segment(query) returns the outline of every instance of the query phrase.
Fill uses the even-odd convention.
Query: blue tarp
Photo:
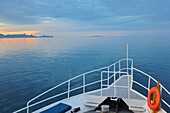
[[[42,113],[64,113],[68,111],[72,108],[71,106],[63,103],[60,103],[46,110],[41,112]]]

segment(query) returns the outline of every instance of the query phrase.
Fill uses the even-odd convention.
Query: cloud
[[[128,17],[123,19],[129,19],[130,16],[134,16],[147,15],[153,14],[157,15],[157,20],[163,16],[167,15],[167,14],[170,9],[168,5],[170,2],[166,1],[163,2],[159,0],[158,1],[152,0],[149,1],[147,0],[140,1],[138,0],[123,1],[117,0],[106,0],[108,1],[102,0],[52,0],[45,1],[39,0],[11,0],[9,1],[5,0],[1,0],[0,15],[0,20],[6,23],[27,24],[41,23],[42,21],[48,17],[51,18],[62,18],[74,20],[88,21],[92,21],[100,19],[121,17]],[[164,18],[164,20],[170,20],[168,15],[168,19]],[[161,17],[158,15],[162,15]]]
[[[38,33],[45,34],[67,34],[65,33],[71,34],[76,33],[81,35],[81,34],[93,31],[94,32],[103,32],[107,31],[112,32],[123,31],[127,31],[132,32],[130,31],[157,30],[165,30],[170,29],[170,14],[169,16],[170,6],[169,8],[170,1],[154,0],[99,0],[1,0],[0,3],[1,4],[0,11],[0,22],[1,30],[2,32],[2,27],[8,31],[38,31]],[[10,28],[6,28],[10,26]]]

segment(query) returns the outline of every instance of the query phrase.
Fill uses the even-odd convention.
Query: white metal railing
[[[30,108],[37,105],[52,99],[55,98],[56,98],[65,94],[67,94],[67,98],[71,97],[70,96],[70,92],[74,91],[78,89],[83,88],[83,93],[86,93],[86,87],[89,86],[93,85],[97,83],[103,82],[104,81],[102,77],[103,77],[102,73],[103,74],[106,70],[108,74],[107,73],[108,78],[107,76],[107,82],[108,86],[110,84],[109,81],[111,78],[111,77],[115,76],[117,72],[118,74],[119,72],[119,78],[121,73],[125,73],[128,74],[128,71],[129,69],[131,69],[131,75],[133,72],[132,73],[133,65],[133,60],[131,59],[122,59],[108,66],[101,68],[97,69],[81,74],[66,81],[60,84],[55,86],[44,92],[38,95],[27,102],[27,106],[21,109],[14,112],[14,113],[18,113],[22,111],[26,110],[27,112],[28,113],[30,112]],[[67,84],[68,88],[67,86],[67,91],[61,93],[47,98],[40,101],[36,102],[32,104],[29,104],[39,98],[56,89],[65,84]],[[100,77],[101,75],[101,80],[100,80],[86,84],[86,76],[93,73],[98,72],[99,70],[101,74]],[[74,80],[80,78],[81,76],[83,80],[82,81],[83,85],[75,88],[71,89],[71,85],[70,83]],[[131,63],[130,67],[130,68],[129,68],[128,64],[130,64],[126,62],[131,62]],[[118,69],[116,72],[116,65],[118,65]],[[111,76],[110,77],[110,73],[113,73],[113,75]],[[127,70],[124,72],[122,72],[122,70]],[[120,64],[124,64],[124,68],[122,65]],[[99,88],[101,90],[103,89],[101,86],[101,89]],[[103,71],[104,69],[105,71]],[[127,68],[128,66],[128,69]],[[114,71],[111,71],[112,70]]]
[[[151,83],[151,80],[153,80],[156,84],[158,81],[148,74],[136,68],[134,68],[132,69],[146,76],[147,78],[148,76],[148,86],[147,87],[140,83],[132,79],[132,82],[137,84],[149,92]],[[162,90],[164,90],[170,97],[170,92],[161,84],[160,83],[160,87],[161,95],[162,95]],[[163,96],[162,99],[161,99],[164,104],[168,107],[170,108],[170,104],[169,106],[168,102],[166,102],[163,98]],[[146,98],[146,96],[142,94],[139,95],[141,95]]]
[[[30,111],[30,108],[37,105],[45,102],[54,98],[67,94],[67,98],[71,97],[70,96],[70,92],[72,92],[78,89],[81,89],[82,87],[83,93],[87,93],[89,91],[86,91],[86,87],[94,85],[98,83],[100,83],[101,87],[97,89],[101,91],[101,97],[102,95],[103,86],[107,87],[108,88],[111,83],[110,82],[110,81],[113,77],[114,79],[112,83],[116,81],[116,77],[117,75],[119,79],[121,76],[121,74],[128,75],[128,86],[125,88],[128,88],[128,98],[130,98],[130,91],[132,88],[133,83],[135,83],[147,90],[149,91],[150,89],[150,80],[157,82],[154,78],[138,69],[133,67],[133,60],[128,58],[125,59],[122,59],[108,66],[94,70],[81,74],[66,81],[60,84],[55,86],[44,92],[33,98],[27,102],[27,106],[21,109],[14,112],[14,113],[18,113],[22,111],[27,110],[27,113],[31,112]],[[37,102],[30,104],[31,103],[37,99],[58,88],[66,83],[67,85],[67,91],[61,93],[47,98]],[[148,87],[145,86],[138,82],[134,80],[133,79],[134,70],[148,77]],[[100,80],[97,80],[93,82],[87,83],[86,79],[86,75],[87,76],[93,73],[97,73],[95,72],[100,72]],[[83,84],[81,86],[71,89],[71,83],[72,81],[80,78],[81,76],[82,78],[82,82]],[[164,87],[163,87],[161,83],[161,91],[163,90],[169,95],[170,95],[169,91]],[[116,84],[114,84],[114,96],[116,96],[116,87],[125,87],[123,86],[116,86]],[[162,99],[162,101],[164,104],[170,108],[170,106],[166,101]],[[129,76],[131,76],[131,85],[130,87],[129,80]],[[145,96],[140,93],[136,91],[137,93],[145,98],[146,98]],[[106,81],[106,84],[103,84],[104,81]],[[106,75],[103,74],[105,73]]]
[[[107,89],[110,85],[110,82],[109,84],[110,79],[114,77],[114,79],[112,83],[114,83],[114,87],[113,85],[114,91],[114,95],[112,96],[116,97],[116,88],[119,88],[117,87],[122,88],[128,88],[126,89],[130,90],[130,88],[129,84],[126,86],[115,85],[117,84],[115,82],[122,76],[120,74],[128,75],[127,72],[128,71],[121,71],[127,69],[126,68],[122,69],[116,72],[110,71],[109,74],[112,73],[110,74],[114,74],[108,78],[104,79],[103,80],[104,76],[104,73],[108,73],[108,71],[102,71],[101,74],[101,87],[100,91],[101,97],[103,93],[102,93],[104,85]],[[102,83],[105,81],[107,81],[107,84]],[[119,75],[116,80],[116,75],[119,74]],[[128,97],[129,97],[130,93],[128,93]]]
[[[14,112],[14,113],[18,113],[23,111],[26,110],[27,112],[28,113],[30,112],[30,108],[37,105],[45,102],[54,98],[56,98],[65,94],[67,94],[67,98],[71,97],[70,96],[70,92],[74,91],[78,89],[83,88],[83,93],[86,93],[86,87],[89,86],[93,85],[97,83],[101,83],[101,87],[99,89],[101,92],[101,97],[102,95],[103,86],[109,87],[110,83],[109,81],[114,77],[114,81],[112,82],[116,82],[116,75],[119,74],[118,78],[119,76],[119,79],[122,73],[126,75],[128,75],[128,99],[130,96],[130,88],[132,91],[132,87],[133,83],[135,83],[147,90],[149,91],[150,89],[150,80],[157,82],[154,78],[138,69],[133,67],[133,60],[128,58],[128,44],[127,46],[127,50],[126,57],[127,55],[126,59],[122,59],[108,66],[94,70],[81,74],[66,81],[60,84],[55,86],[44,92],[38,95],[27,102],[27,106],[21,109]],[[59,94],[52,96],[49,97],[40,101],[36,102],[32,104],[29,103],[31,103],[37,99],[58,88],[61,86],[65,85],[63,84],[67,84],[67,91],[65,91]],[[141,73],[149,78],[148,81],[148,87],[145,86],[138,82],[134,80],[133,79],[134,70]],[[99,80],[89,83],[86,82],[86,76],[93,73],[97,72],[100,71],[100,80]],[[82,77],[82,81],[83,85],[80,86],[75,88],[71,89],[71,82],[76,79],[80,78],[81,77]],[[163,87],[161,83],[161,93],[163,89],[170,97],[170,94],[168,90],[164,87]],[[116,87],[123,87],[121,86],[116,86],[116,84],[114,84],[114,96],[116,96]],[[162,102],[170,108],[170,106],[166,101],[162,99]],[[131,85],[130,87],[129,80],[129,75],[131,75]],[[107,78],[102,78],[104,77],[103,73],[107,73]],[[145,96],[140,93],[136,91],[136,93],[137,93],[145,98],[146,98]],[[107,84],[103,84],[103,81],[107,81]],[[127,65],[124,65],[122,67],[122,62]],[[116,65],[118,65],[118,70],[116,69]],[[129,66],[130,62],[132,64]],[[130,69],[130,74],[129,72]],[[112,74],[111,76],[109,75]],[[123,71],[124,70],[126,71]]]
[[[107,71],[102,71],[101,74],[101,86],[100,93],[102,97],[103,86],[105,86],[107,89],[110,85],[110,84],[109,82],[112,77],[114,77],[113,83],[114,82],[116,82],[116,75],[119,74],[118,78],[117,79],[121,77],[120,75],[122,74],[127,75],[129,75],[129,70],[131,71],[130,75],[134,74],[133,73],[133,61],[134,60],[130,59],[126,58],[128,59],[122,59],[109,66]],[[116,89],[117,87],[122,88],[128,88],[128,98],[130,98],[130,91],[129,76],[128,79],[128,85],[127,87],[123,86],[116,86],[118,85],[114,84],[114,97],[116,97]],[[126,65],[125,68],[122,68],[121,66],[121,62],[124,61],[125,61]],[[106,79],[102,79],[104,78],[104,73],[107,73],[107,77]],[[110,71],[111,66],[113,66],[113,71]],[[116,72],[116,66],[118,63],[118,69]],[[130,69],[129,66],[129,60],[131,62]],[[104,81],[107,81],[107,84],[103,84]],[[110,77],[110,73],[112,74]],[[123,71],[124,70],[126,71]]]

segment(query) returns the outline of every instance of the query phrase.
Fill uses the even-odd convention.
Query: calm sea
[[[27,39],[16,38],[14,39],[0,39],[0,113],[9,113],[19,109],[22,107],[26,106],[26,102],[37,95],[51,87],[60,83],[72,77],[90,70],[102,67],[110,64],[118,60],[126,57],[126,44],[129,43],[129,57],[133,59],[136,67],[151,75],[158,80],[169,90],[170,90],[170,37],[87,37],[65,38],[60,38],[56,37],[54,38],[32,39],[27,38]]]

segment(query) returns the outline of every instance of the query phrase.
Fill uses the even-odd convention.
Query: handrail
[[[128,58],[124,59],[122,59],[118,61],[117,61],[114,63],[108,66],[109,67],[113,66],[113,65],[117,64],[122,61],[125,61],[130,60],[133,64],[133,59],[128,59],[130,58],[126,59]]]
[[[68,80],[53,87],[38,95],[27,102],[27,106],[26,107],[16,111],[13,113],[17,113],[26,109],[27,109],[27,113],[29,113],[29,108],[41,103],[56,97],[60,95],[61,94],[63,93],[61,93],[59,94],[45,99],[30,105],[31,102],[46,94],[55,89],[65,84],[68,84],[68,90],[65,92],[63,92],[68,94],[68,99],[70,95],[69,94],[70,92],[75,90],[75,88],[71,90],[70,89],[70,83],[71,81],[76,79],[80,77],[83,77],[83,86],[81,86],[81,88],[83,87],[83,93],[85,93],[85,87],[91,85],[92,85],[98,82],[102,82],[100,81],[96,81],[88,84],[84,84],[86,83],[85,78],[85,77],[87,74],[91,74],[91,73],[99,71],[104,69],[108,69],[109,74],[111,72],[109,70],[113,65],[115,70],[115,65],[119,64],[119,66],[120,66],[121,62],[124,61],[129,61],[127,62],[131,61],[131,66],[130,70],[133,66],[133,60],[128,58],[129,59],[122,59],[108,66],[107,66],[100,68],[90,71],[84,73],[74,77]],[[108,73],[108,79],[110,79],[109,75]],[[119,70],[119,72],[121,68],[119,67]],[[123,68],[121,69],[125,69],[127,68]],[[77,87],[76,89],[78,89]]]
[[[156,82],[157,82],[157,80],[153,78],[153,77],[149,75],[144,72],[143,72],[140,70],[136,68],[132,68],[135,70],[147,76]],[[170,95],[170,92],[161,84],[160,84],[162,88],[166,91],[166,93]]]
[[[84,73],[74,77],[60,84],[55,86],[44,92],[33,98],[27,102],[27,113],[29,113],[29,106],[30,108],[29,104],[33,101],[47,93],[61,86],[66,83],[68,83],[70,81],[75,80],[75,79],[83,76],[90,73],[96,72],[100,70],[102,70],[107,68],[109,67],[104,67],[100,68],[90,71]],[[68,98],[69,96],[69,92],[71,91],[68,91]],[[48,100],[49,100],[49,99],[48,98]]]
[[[70,92],[74,91],[78,89],[83,88],[83,93],[86,93],[85,89],[86,87],[94,84],[102,82],[101,83],[101,91],[102,93],[102,85],[105,86],[102,83],[104,81],[108,80],[106,86],[110,86],[109,81],[113,76],[114,78],[114,83],[115,81],[115,77],[118,72],[119,76],[119,78],[121,73],[127,73],[125,74],[129,75],[128,69],[129,70],[131,70],[131,81],[139,85],[145,89],[149,91],[150,87],[150,79],[151,79],[156,82],[157,82],[153,77],[142,71],[138,69],[133,67],[133,60],[128,58],[124,59],[122,59],[108,66],[107,66],[93,70],[89,71],[74,77],[68,80],[53,87],[38,95],[27,102],[27,106],[21,109],[14,112],[15,113],[22,112],[20,111],[27,110],[27,113],[29,113],[29,108],[44,102],[57,97],[62,95],[67,94],[68,99],[70,96]],[[68,87],[67,91],[63,92],[53,96],[49,97],[45,99],[32,104],[29,104],[38,98],[42,96],[59,87],[65,84],[66,84],[68,85]],[[134,80],[133,79],[133,71],[135,70],[148,77],[149,78],[148,83],[148,87],[145,86],[138,82]],[[86,75],[96,72],[98,72],[98,71],[102,71],[99,73],[101,73],[101,80],[100,80],[86,84]],[[80,77],[83,77],[83,85],[80,86],[75,88],[71,89],[71,85],[70,83],[74,80],[75,80]],[[161,91],[163,89],[169,96],[170,94],[170,92],[161,84],[160,83],[161,87]],[[121,62],[123,61],[126,61],[126,66],[125,68],[121,66]],[[162,102],[170,108],[170,106],[166,101],[162,99]],[[103,73],[107,73],[107,78],[105,79],[103,79]],[[116,71],[116,66],[118,63],[118,71]],[[129,65],[129,60],[131,63],[130,67]],[[113,68],[113,71],[111,71],[111,68]],[[124,70],[127,70],[126,72],[122,71]],[[131,82],[131,86],[130,86],[132,89],[132,84]],[[112,75],[110,77],[110,74],[114,74]],[[129,85],[128,83],[128,87],[129,89]],[[108,69],[106,70],[103,69]],[[143,96],[142,93],[141,95]],[[114,89],[115,91],[115,88]],[[128,93],[129,95],[129,92]]]
[[[117,79],[120,78],[120,74],[123,73],[126,75],[130,75],[129,74],[129,70],[131,71],[131,76],[133,73],[133,60],[128,58],[124,59],[122,59],[109,66],[107,71],[102,71],[101,74],[101,88],[100,93],[102,97],[103,91],[102,93],[103,86],[107,86],[107,89],[110,85],[110,82],[109,84],[110,79],[114,76],[114,81],[112,82],[116,82],[116,78],[116,74],[119,74],[119,77]],[[116,95],[116,87],[119,87],[128,88],[128,100],[130,97],[130,87],[129,80],[129,76],[128,77],[128,86],[124,87],[126,86],[117,86],[115,83],[113,87],[114,87],[114,98]],[[123,68],[121,66],[121,62],[123,61],[127,61],[125,62],[126,66],[127,67]],[[105,79],[103,79],[103,75],[104,77],[103,73],[108,73],[107,76],[107,78]],[[114,69],[112,70],[114,71],[110,71],[110,67],[112,67],[112,65]],[[118,63],[118,71],[116,71],[116,66]],[[131,65],[129,69],[129,60],[130,62],[131,60]],[[107,81],[107,84],[103,84],[103,81]],[[112,75],[110,77],[110,73],[114,75]],[[124,70],[126,71],[123,71]]]
[[[137,84],[145,89],[149,91],[150,89],[150,80],[151,78],[154,82],[158,82],[158,81],[148,74],[136,68],[132,68],[135,70],[136,70],[136,71],[141,73],[149,78],[148,81],[148,87],[145,86],[138,82],[134,80],[131,81]],[[170,92],[161,84],[160,83],[161,88],[170,96]],[[162,100],[161,98],[162,102],[170,108],[170,106],[162,97]],[[161,91],[161,93],[162,93],[162,92]],[[144,96],[144,95],[143,94],[143,96]]]

